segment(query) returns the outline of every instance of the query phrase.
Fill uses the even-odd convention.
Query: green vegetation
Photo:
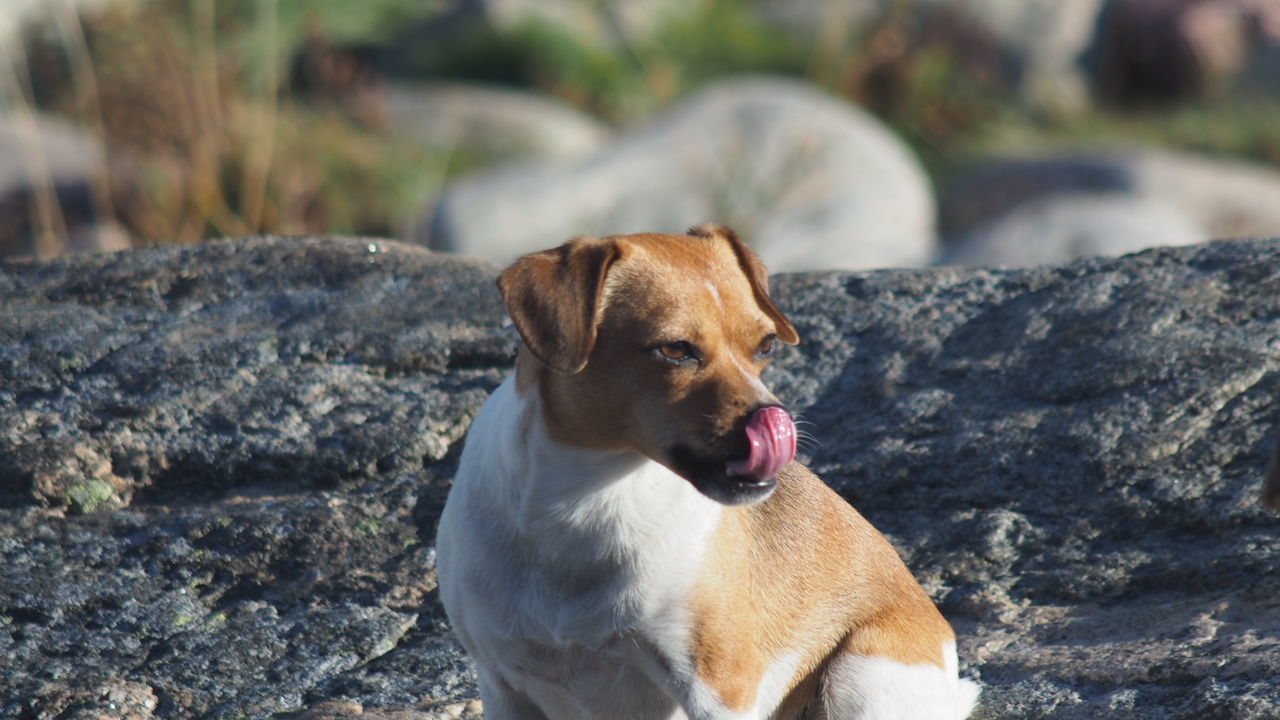
[[[408,62],[415,74],[448,77],[531,88],[563,99],[620,125],[658,110],[696,86],[711,79],[744,72],[764,72],[803,75],[810,57],[806,39],[782,34],[759,21],[737,3],[714,0],[702,0],[695,9],[664,22],[653,34],[640,38],[590,39],[548,22],[532,19],[506,30],[480,25],[452,39],[418,48]]]
[[[382,524],[380,520],[370,517],[366,517],[359,520],[354,527],[354,531],[360,535],[370,536],[378,534],[382,529]]]
[[[93,478],[77,484],[68,489],[65,498],[65,504],[73,514],[89,514],[99,509],[102,505],[115,497],[115,491],[112,485],[104,479]]]
[[[1190,103],[1169,107],[1123,111],[1103,109],[1067,119],[1041,119],[1022,112],[998,120],[968,143],[975,153],[985,153],[997,149],[1024,150],[1047,146],[1132,145],[1142,144],[1194,150],[1280,165],[1280,99],[1247,95],[1213,103]]]
[[[803,37],[763,25],[740,1],[704,0],[696,10],[663,24],[649,39],[611,43],[582,37],[546,23],[528,22],[510,30],[478,29],[452,41],[421,48],[412,65],[417,72],[516,85],[557,96],[621,125],[652,113],[712,79],[747,72],[765,72],[805,78],[872,111],[912,145],[936,179],[975,158],[995,152],[1025,151],[1063,146],[1158,146],[1183,148],[1280,164],[1280,100],[1226,93],[1176,106],[1129,109],[1103,107],[1078,113],[1053,113],[1028,106],[1013,89],[996,51],[982,43],[961,21],[949,33],[923,27],[907,2],[899,2],[885,18],[857,33],[823,31],[822,37]]]

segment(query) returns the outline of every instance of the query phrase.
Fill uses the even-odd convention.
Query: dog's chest
[[[462,577],[470,586],[471,608],[468,614],[503,641],[503,637],[530,640],[542,647],[604,648],[621,636],[637,633],[662,636],[682,633],[684,604],[700,570],[705,546],[719,518],[720,509],[660,466],[648,464],[621,479],[580,497],[549,492],[526,506],[526,516],[517,523],[495,522],[491,508],[471,507],[469,522],[460,523],[458,544],[483,551],[483,557],[473,557]],[[459,509],[465,512],[475,498],[459,497]]]
[[[687,652],[689,629],[686,600],[702,562],[702,548],[718,517],[718,506],[706,507],[701,499],[654,508],[653,494],[684,491],[660,485],[683,480],[656,476],[634,477],[539,514],[535,543],[503,522],[460,522],[455,544],[484,550],[483,557],[473,557],[456,577],[459,612],[450,612],[478,660],[536,702],[548,717],[601,717],[663,720],[685,718],[667,689],[652,680]],[[455,510],[462,511],[470,504],[464,495]]]
[[[524,437],[529,443],[493,444],[513,437],[501,427],[514,415],[489,413],[502,407],[502,389],[476,421],[441,523],[438,549],[441,595],[459,634],[482,668],[490,669],[537,702],[550,717],[682,718],[667,689],[654,683],[673,662],[684,662],[689,640],[688,595],[698,576],[709,539],[719,522],[721,507],[701,495],[687,482],[656,463],[629,461],[621,472],[608,461],[551,443],[535,428]]]

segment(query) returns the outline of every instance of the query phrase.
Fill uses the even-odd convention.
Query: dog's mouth
[[[675,446],[670,453],[676,471],[691,482],[704,495],[725,505],[741,505],[759,502],[767,498],[776,487],[776,476],[780,470],[794,459],[796,450],[796,430],[790,415],[782,407],[770,406],[755,411],[748,420],[743,431],[745,436],[746,456],[726,460],[709,458],[684,445]]]

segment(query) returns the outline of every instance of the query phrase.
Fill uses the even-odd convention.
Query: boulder
[[[701,2],[683,2],[679,0],[617,0],[608,3],[586,2],[579,0],[477,0],[480,10],[490,24],[499,29],[516,29],[536,23],[551,27],[588,45],[599,45],[622,47],[649,39],[658,32],[666,21],[695,11]]]
[[[939,222],[942,234],[949,242],[965,235],[1024,204],[1050,196],[1066,194],[1093,194],[1126,195],[1159,203],[1175,209],[1213,238],[1280,235],[1280,172],[1261,165],[1178,152],[1149,150],[1013,157],[981,162],[960,173],[939,196]]]
[[[612,132],[605,123],[564,103],[528,92],[460,83],[416,83],[394,82],[386,85],[381,95],[383,115],[389,131],[408,141],[428,147],[467,166],[487,166],[529,159],[580,157],[600,148]],[[427,232],[423,215],[411,214],[396,232],[408,240]],[[418,200],[426,207],[434,207],[439,200],[440,184],[432,183]]]
[[[529,156],[567,156],[580,155],[597,149],[610,134],[608,125],[566,104],[528,92],[454,83],[409,84],[391,83],[385,87],[386,118],[392,131],[431,146],[486,158],[499,157],[506,159]]]
[[[61,12],[68,7],[78,12],[91,12],[111,4],[117,4],[131,0],[70,0],[69,6],[56,7],[42,0],[6,0],[0,7],[0,59],[3,59],[7,52],[21,48],[23,32],[34,26],[48,26],[54,24],[56,13]]]
[[[573,236],[645,231],[679,232],[697,223],[713,220],[733,225],[776,270],[859,268],[923,264],[934,250],[932,198],[927,176],[906,147],[870,116],[803,83],[778,79],[740,79],[718,83],[692,96],[652,124],[626,133],[597,152],[582,158],[526,162],[465,177],[445,187],[424,242],[433,248],[505,263],[526,252],[557,244]]]
[[[101,217],[95,193],[95,178],[106,168],[106,154],[100,142],[66,120],[42,114],[14,112],[0,116],[0,256],[52,255],[61,252],[88,252],[125,249],[131,244],[127,233],[113,219]],[[45,221],[51,223],[55,236],[41,236]],[[50,213],[46,221],[40,217],[46,202]]]
[[[275,241],[163,249],[117,259],[106,255],[88,263],[16,264],[4,274],[6,344],[0,362],[6,432],[0,438],[0,498],[16,492],[39,505],[77,509],[129,505],[140,492],[146,499],[224,490],[249,478],[285,469],[296,484],[312,487],[415,469],[443,458],[462,433],[495,370],[445,374],[461,347],[505,359],[512,342],[499,332],[503,311],[490,292],[488,266],[376,241],[336,245],[319,240]],[[408,256],[416,270],[389,278],[381,269]],[[441,294],[441,286],[470,279],[471,288]],[[62,295],[56,303],[39,300],[48,291]],[[103,498],[92,503],[76,499],[86,494]],[[130,323],[115,315],[127,306]]]
[[[1177,209],[1156,200],[1119,194],[1081,194],[1052,195],[1026,203],[975,229],[947,247],[940,258],[941,264],[1000,267],[1020,267],[1064,262],[1097,255],[1118,255],[1158,246],[1187,245],[1210,240],[1209,233],[1192,222]]]
[[[211,717],[420,720],[476,716],[474,673],[449,631],[434,591],[433,532],[467,421],[510,366],[516,342],[492,285],[497,268],[379,240],[261,238],[0,265],[0,656],[0,717]],[[1280,714],[1279,520],[1256,502],[1280,417],[1280,241],[1221,242],[1027,270],[939,269],[783,275],[773,279],[776,298],[800,330],[802,345],[780,351],[765,380],[810,424],[805,460],[883,530],[958,630],[962,671],[986,685],[976,720],[1206,717],[1273,718]]]
[[[1243,86],[1273,91],[1277,88],[1275,77],[1267,78],[1267,70],[1275,70],[1275,54],[1280,51],[1280,6],[1272,0],[1114,0],[1102,20],[1092,64],[1099,89],[1107,99],[1121,103],[1183,100],[1207,95],[1219,96]]]
[[[365,703],[414,705],[473,694],[473,680],[433,604],[431,519],[443,502],[454,447],[485,395],[500,381],[515,347],[487,266],[379,240],[261,239],[0,266],[0,623],[0,717],[52,717],[72,710],[108,713],[121,692],[138,698],[139,717],[268,716],[329,696],[358,695]]]
[[[56,185],[87,183],[92,174],[100,170],[105,162],[105,154],[100,144],[73,124],[59,118],[33,113],[26,116],[16,112],[0,115],[0,195],[35,186],[41,177]]]

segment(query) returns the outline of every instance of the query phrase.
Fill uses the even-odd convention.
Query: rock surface
[[[471,667],[451,638],[434,592],[431,539],[465,424],[508,367],[516,343],[491,284],[494,268],[387,242],[268,238],[0,266],[0,716],[23,718],[373,718],[415,720],[476,715]],[[1280,419],[1280,241],[1233,241],[1020,271],[950,269],[793,275],[775,278],[775,294],[800,331],[804,343],[781,354],[767,379],[811,424],[810,463],[890,536],[959,632],[963,671],[986,684],[978,718],[1273,718],[1280,714],[1280,522],[1257,505],[1260,482]]]
[[[653,125],[626,133],[597,152],[582,158],[523,163],[466,177],[444,188],[426,242],[430,247],[506,263],[522,253],[556,245],[573,236],[646,231],[679,232],[710,217],[720,218],[757,241],[755,246],[772,268],[783,270],[878,267],[921,264],[932,258],[934,205],[928,179],[910,151],[877,121],[853,107],[800,82],[776,79],[740,79],[720,82],[686,100]]]

